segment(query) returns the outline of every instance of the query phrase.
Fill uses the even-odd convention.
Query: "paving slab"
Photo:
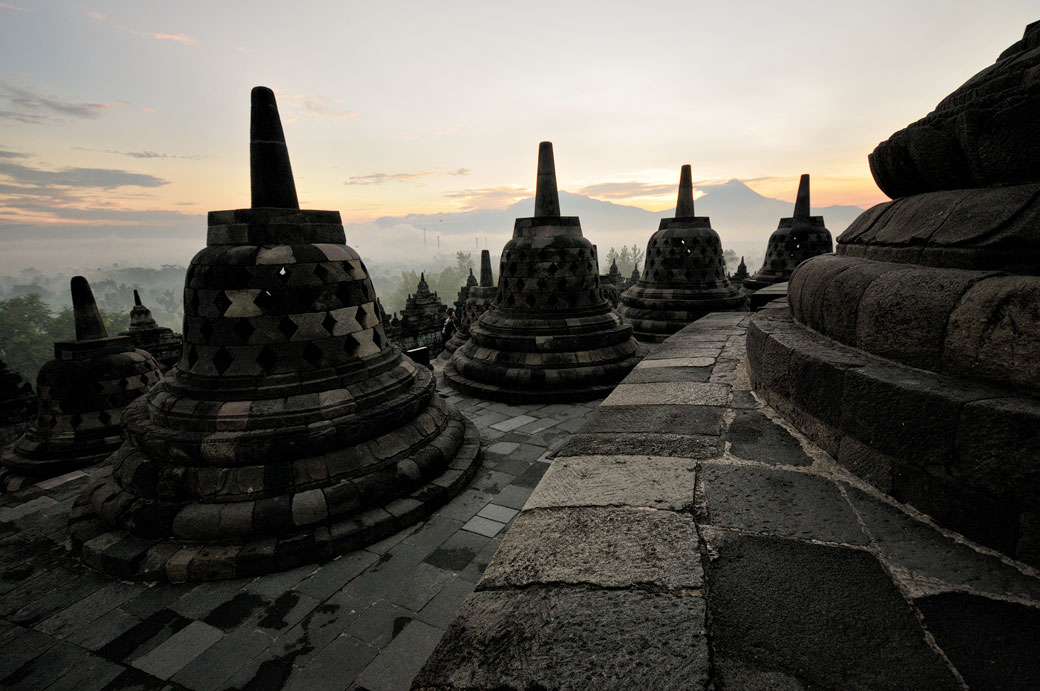
[[[635,586],[670,589],[695,589],[702,585],[701,564],[695,525],[692,515],[644,508],[583,507],[528,510],[516,519],[478,585],[478,589],[532,586],[538,584],[580,584],[608,588],[630,587]]]
[[[729,687],[729,664],[738,663],[738,673],[744,676],[749,668],[789,675],[808,688],[958,689],[959,682],[941,655],[928,644],[915,613],[885,573],[880,563],[868,552],[842,547],[815,545],[787,539],[720,533],[706,539],[714,556],[707,571],[707,601],[712,623],[711,634],[720,686]]]
[[[963,593],[952,592],[915,600],[929,630],[971,689],[1038,689],[1040,685],[1040,608]]]
[[[677,511],[691,507],[694,502],[696,461],[691,459],[620,455],[616,456],[584,456],[564,457],[556,460],[527,502],[527,509],[573,506],[636,506]]]
[[[704,626],[704,603],[700,597],[639,591],[606,591],[564,588],[540,588],[506,592],[494,591],[476,592],[467,600],[436,651],[413,682],[413,689],[436,688],[670,689],[703,688],[708,680],[709,658]]]
[[[704,463],[700,471],[708,516],[703,522],[709,525],[779,536],[863,546],[869,545],[869,539],[862,529],[855,513],[838,488],[833,482],[815,475],[767,467]]]

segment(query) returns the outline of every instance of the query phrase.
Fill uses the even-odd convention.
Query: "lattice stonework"
[[[746,309],[745,300],[738,287],[731,284],[726,274],[720,237],[711,227],[709,218],[695,216],[691,166],[685,165],[682,169],[675,217],[661,220],[658,231],[652,235],[648,243],[644,270],[639,280],[622,294],[619,312],[633,327],[635,337],[644,342],[660,342],[686,325],[710,312]]]
[[[78,502],[69,520],[74,547],[88,564],[129,578],[195,580],[241,577],[328,558],[381,539],[426,516],[465,486],[479,463],[479,440],[471,423],[435,393],[432,373],[416,366],[386,339],[376,295],[364,264],[345,239],[339,212],[300,210],[271,91],[255,89],[251,151],[254,208],[209,213],[208,245],[192,259],[185,281],[184,349],[178,364],[160,384],[128,408],[123,417],[129,439]]]
[[[560,216],[551,144],[544,142],[540,147],[535,217],[517,219],[512,239],[503,247],[498,285],[491,304],[469,326],[470,339],[456,350],[444,371],[448,384],[471,395],[507,401],[587,400],[606,395],[635,365],[645,352],[631,337],[631,328],[623,323],[601,292],[595,248],[583,236],[578,218]]]

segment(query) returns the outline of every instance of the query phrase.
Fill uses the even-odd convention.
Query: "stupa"
[[[489,251],[481,250],[481,259],[480,277],[478,285],[467,285],[467,296],[458,313],[462,325],[456,336],[459,337],[458,344],[454,349],[450,349],[452,353],[468,340],[471,326],[477,322],[482,314],[490,307],[497,292],[497,287],[494,282]]]
[[[578,217],[561,217],[551,142],[540,143],[534,217],[516,219],[512,239],[503,247],[497,293],[489,309],[470,327],[470,340],[456,351],[443,370],[447,382],[457,390],[479,397],[510,402],[567,401],[590,400],[607,395],[634,366],[646,352],[631,336],[631,327],[625,324],[601,295],[596,255],[592,245],[583,237]]]
[[[372,283],[359,254],[346,245],[339,212],[300,210],[273,92],[260,86],[252,91],[251,156],[252,208],[210,212],[207,245],[192,259],[185,281],[184,354],[162,383],[127,409],[124,419],[128,440],[111,458],[73,508],[69,524],[74,549],[89,566],[126,578],[180,581],[232,578],[281,570],[304,563],[324,560],[374,542],[418,521],[462,489],[477,469],[480,443],[473,425],[435,393],[432,372],[411,363],[384,335]]]
[[[161,377],[158,363],[149,353],[135,348],[129,337],[108,335],[88,282],[83,276],[75,276],[71,280],[76,339],[54,343],[55,358],[42,366],[37,378],[37,411],[35,419],[13,446],[4,450],[1,463],[5,469],[19,475],[43,477],[56,475],[97,463],[120,447],[124,438],[121,424],[126,406],[149,390]]]
[[[26,429],[36,410],[36,401],[30,384],[22,379],[20,375],[9,368],[6,363],[0,360],[0,446],[4,446],[18,438]]]
[[[863,212],[838,239],[837,254],[811,258],[793,271],[788,292],[789,307],[768,308],[751,318],[747,348],[751,379],[763,397],[853,473],[971,539],[1040,567],[1040,232],[1040,58],[1040,22],[1028,25],[1023,39],[938,104],[932,113],[891,136],[871,153],[870,166],[878,186],[893,199]]]
[[[743,256],[742,255],[737,268],[730,278],[731,282],[735,283],[738,287],[743,285],[743,283],[749,276],[746,264]]]
[[[760,270],[744,281],[743,287],[749,291],[755,291],[770,285],[788,281],[794,268],[807,259],[818,255],[831,253],[833,249],[832,236],[825,226],[823,216],[810,216],[810,183],[808,174],[803,174],[800,179],[793,216],[789,218],[781,218],[778,227],[769,238],[764,263]]]
[[[150,310],[142,304],[139,293],[135,288],[133,292],[135,305],[131,308],[129,330],[120,334],[129,337],[136,347],[146,351],[153,355],[159,363],[163,372],[168,371],[180,358],[182,347],[182,340],[180,335],[165,327],[160,327],[155,320]]]
[[[470,293],[471,289],[478,286],[478,281],[471,267],[465,285],[461,287],[454,305],[458,327],[444,346],[441,356],[446,357],[454,353],[457,348],[463,344],[468,337],[468,328],[469,324],[466,318],[464,307]]]
[[[409,294],[399,319],[395,319],[386,331],[386,336],[404,351],[425,347],[429,349],[429,354],[434,357],[442,351],[443,345],[441,338],[443,323],[446,316],[446,307],[440,300],[436,292],[431,291],[425,279],[425,275],[422,271],[415,293]]]
[[[682,165],[676,210],[674,218],[664,218],[648,243],[643,274],[636,284],[622,293],[619,313],[632,325],[635,338],[646,343],[659,343],[688,324],[711,312],[746,310],[746,300],[737,287],[731,284],[726,275],[720,236],[711,228],[709,217],[696,217],[694,204],[691,165]]]

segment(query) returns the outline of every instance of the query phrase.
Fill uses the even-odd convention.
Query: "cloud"
[[[26,154],[21,153],[2,149],[0,149],[0,158],[27,158]]]
[[[0,151],[0,199],[0,226],[6,227],[12,224],[29,223],[91,225],[115,225],[159,223],[164,222],[162,214],[182,215],[174,211],[149,211],[131,208],[152,195],[133,188],[154,188],[169,184],[166,180],[153,176],[115,169],[65,167],[54,171],[17,163],[12,160],[24,156],[16,152]]]
[[[28,9],[20,7],[4,2],[0,2],[0,8],[9,10],[23,12]]]
[[[637,197],[651,197],[674,193],[677,188],[672,184],[652,184],[633,181],[628,182],[615,182],[601,183],[585,187],[579,190],[579,194],[595,198],[614,199],[625,199]]]
[[[0,81],[0,102],[6,102],[6,108],[0,107],[0,118],[10,119],[29,124],[36,124],[68,118],[98,119],[111,107],[107,104],[69,101],[56,97],[42,95],[27,88]]]
[[[423,178],[445,176],[465,176],[470,174],[470,169],[462,167],[448,171],[441,167],[431,170],[412,173],[374,173],[351,177],[343,184],[350,185],[375,185],[390,182],[398,182],[411,181]]]
[[[500,186],[496,187],[474,188],[459,190],[446,193],[447,198],[455,200],[469,208],[498,208],[532,196],[532,191],[527,188],[512,186]]]
[[[143,31],[120,25],[115,26],[120,30],[134,35],[151,38],[156,40],[171,41],[179,43],[183,45],[201,45],[201,40],[182,34]]]
[[[304,100],[304,107],[309,114],[328,117],[336,119],[347,119],[356,116],[356,112],[348,109],[338,109],[332,103],[342,103],[342,99],[331,99],[331,104],[329,99],[318,97],[312,97]]]
[[[99,149],[78,146],[71,148],[79,150],[125,156],[138,159],[173,159],[196,160],[202,160],[211,157],[200,155],[185,155],[171,154],[147,150],[143,151],[123,151],[108,149]]]
[[[126,186],[149,187],[156,187],[168,184],[168,181],[149,175],[130,172],[116,169],[84,168],[71,167],[53,171],[44,170],[10,162],[0,161],[0,175],[8,178],[18,184],[40,187],[63,187],[113,189]]]

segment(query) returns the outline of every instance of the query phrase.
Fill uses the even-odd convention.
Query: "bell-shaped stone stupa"
[[[457,350],[443,371],[450,386],[471,395],[497,400],[522,402],[591,400],[607,395],[646,353],[631,336],[631,327],[624,324],[601,293],[595,249],[583,236],[578,217],[561,217],[551,142],[540,143],[534,217],[516,219],[513,237],[503,248],[497,293],[491,306],[470,328],[470,340]]]
[[[738,286],[732,285],[726,275],[720,236],[710,227],[710,218],[695,216],[691,165],[682,165],[675,217],[662,219],[658,229],[648,241],[644,270],[641,279],[622,294],[619,312],[633,327],[635,337],[642,342],[653,343],[661,342],[688,324],[711,312],[744,310],[746,301]]]
[[[300,210],[273,92],[260,86],[252,92],[251,160],[252,208],[209,213],[208,245],[191,260],[185,287],[184,354],[162,383],[132,405],[124,414],[128,442],[116,453],[74,507],[69,521],[74,548],[90,566],[130,579],[210,580],[270,572],[331,557],[378,540],[425,516],[462,489],[477,467],[480,443],[473,425],[435,393],[431,371],[413,365],[384,335],[372,283],[358,254],[346,244],[339,212]]]
[[[764,263],[760,270],[744,281],[744,288],[748,291],[755,291],[773,284],[788,281],[794,268],[807,259],[818,255],[831,253],[834,247],[831,234],[824,224],[823,216],[810,216],[810,183],[808,174],[803,174],[800,179],[793,217],[781,218],[778,227],[769,238]]]
[[[35,420],[12,447],[4,451],[2,461],[4,468],[16,474],[35,476],[51,476],[97,463],[120,447],[124,439],[121,423],[127,405],[149,390],[160,378],[159,363],[145,351],[137,349],[126,335],[109,337],[87,280],[81,276],[71,278],[76,340],[54,343],[55,358],[42,366],[37,379],[38,410]]]
[[[160,327],[155,320],[150,310],[142,304],[139,293],[136,289],[133,291],[135,304],[131,310],[129,330],[120,334],[129,337],[136,347],[146,351],[153,355],[159,363],[164,372],[169,370],[180,358],[182,347],[182,340],[180,335],[165,327]]]

